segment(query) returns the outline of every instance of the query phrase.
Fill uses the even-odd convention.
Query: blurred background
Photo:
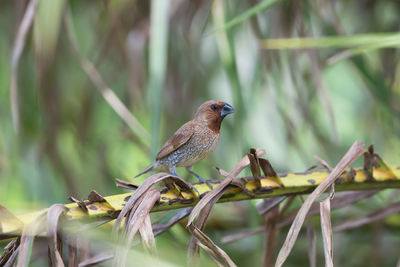
[[[396,0],[374,0],[236,1],[207,1],[193,0],[151,1],[119,0],[115,1],[39,0],[35,10],[33,23],[24,40],[17,40],[17,32],[30,0],[0,1],[0,204],[15,212],[44,208],[53,203],[66,203],[69,195],[84,199],[93,188],[103,195],[122,193],[115,185],[115,178],[129,180],[152,161],[156,152],[174,131],[191,118],[199,105],[210,98],[232,103],[237,112],[223,121],[219,145],[215,152],[193,169],[203,177],[221,178],[213,166],[229,171],[251,147],[266,148],[266,156],[278,172],[303,171],[316,162],[313,155],[318,155],[334,166],[356,139],[375,146],[375,150],[390,164],[400,164],[400,79],[399,48],[400,2]],[[389,221],[334,235],[335,260],[342,266],[394,266],[398,258],[400,217],[392,216]],[[216,243],[224,234],[261,225],[264,218],[259,217],[252,201],[218,205],[206,229]],[[254,236],[223,247],[238,265],[259,266],[262,260],[262,236]],[[182,252],[167,260],[181,265],[190,235],[179,225],[157,239],[161,248]],[[368,201],[333,214],[333,221],[364,214],[374,208],[382,207],[394,193],[386,191]],[[286,266],[308,265],[306,239],[300,238]],[[21,44],[23,48],[19,61],[12,56]],[[318,249],[318,263],[323,264],[323,252]],[[137,184],[145,180],[144,176],[132,181]],[[185,178],[185,170],[177,170]],[[13,81],[18,81],[17,86],[11,86]]]

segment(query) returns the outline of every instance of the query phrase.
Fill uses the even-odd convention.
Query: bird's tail
[[[139,177],[141,175],[150,171],[154,168],[154,163],[151,164],[144,169],[140,172],[133,178],[135,178]]]

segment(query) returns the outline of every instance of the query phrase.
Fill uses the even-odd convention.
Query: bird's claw
[[[191,174],[197,178],[200,183],[204,183],[207,184],[210,189],[213,190],[213,186],[211,185],[210,180],[205,179],[200,176],[192,171],[190,171]]]
[[[186,183],[188,184],[190,188],[190,192],[194,197],[196,199],[200,199],[200,194],[198,190],[190,183]],[[170,173],[175,176],[180,178],[180,177],[175,171],[171,170],[170,169]],[[179,194],[181,197],[182,195],[181,193],[178,188]]]
[[[200,199],[200,194],[196,187],[194,187],[191,183],[187,183],[190,185],[192,195],[195,197],[193,198]]]
[[[211,185],[210,180],[205,179],[201,177],[198,178],[200,179],[198,179],[200,183],[204,183],[207,184],[210,189],[213,190],[213,186]]]

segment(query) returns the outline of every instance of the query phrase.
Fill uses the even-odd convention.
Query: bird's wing
[[[159,152],[156,157],[156,160],[163,158],[167,156],[183,145],[188,142],[188,141],[192,136],[194,132],[194,128],[191,121],[189,121],[176,131],[174,135],[170,138],[167,141],[163,146]]]

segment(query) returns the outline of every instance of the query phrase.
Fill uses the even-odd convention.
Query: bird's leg
[[[172,175],[180,178],[180,176],[176,173],[176,169],[175,166],[170,166],[169,169],[170,174],[172,174]]]
[[[200,194],[198,190],[190,183],[186,183],[190,186],[191,190],[191,192],[195,198],[200,198]],[[170,166],[169,168],[169,172],[174,176],[181,178],[176,172],[176,170],[175,166]]]
[[[204,183],[206,183],[212,191],[213,187],[210,182],[209,180],[203,178],[194,172],[192,170],[192,166],[190,167],[186,167],[186,170],[191,174],[197,178],[199,182]]]

